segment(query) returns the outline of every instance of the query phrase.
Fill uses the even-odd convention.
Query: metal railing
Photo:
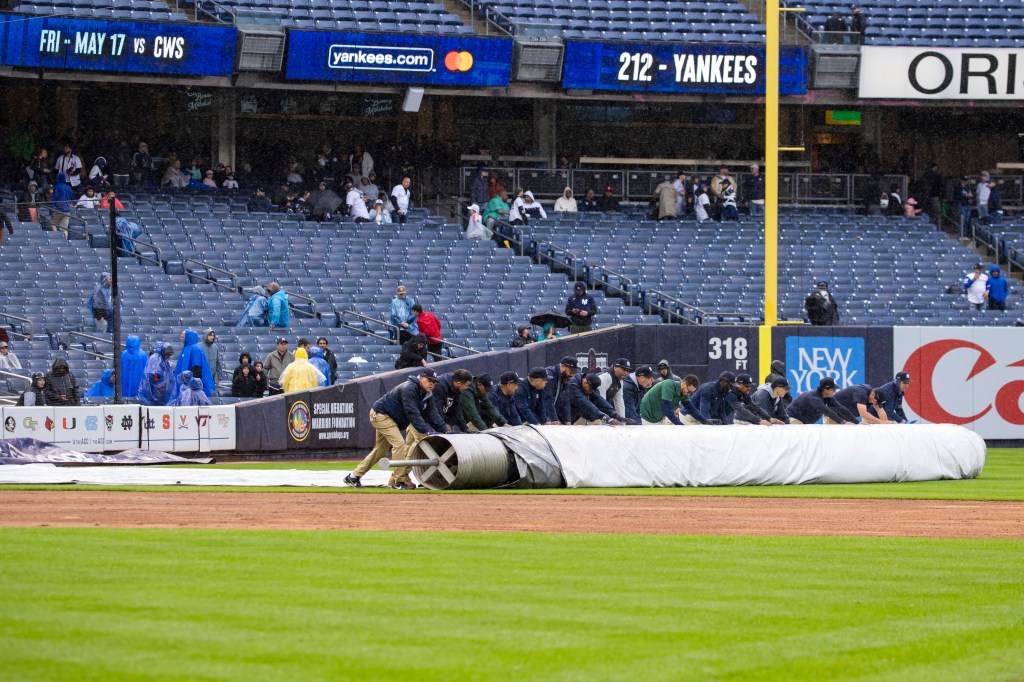
[[[238,21],[235,12],[230,8],[212,0],[196,0],[195,5],[195,9],[197,20],[200,12],[214,20],[222,23],[234,25]]]
[[[761,320],[758,316],[742,312],[729,312],[707,311],[661,291],[652,289],[643,292],[643,307],[645,312],[658,315],[667,322],[674,322],[699,325],[710,324],[747,324]]]
[[[125,248],[120,242],[124,238],[117,237],[119,242],[116,247],[119,254],[134,257],[139,263],[146,262],[162,267],[163,263],[160,249],[156,245],[137,238],[125,239],[133,243],[133,249],[131,250]],[[153,252],[153,255],[149,255],[138,250],[139,244]]]
[[[574,281],[585,279],[587,272],[586,262],[576,253],[547,241],[533,241],[530,246],[537,264],[547,265],[553,272],[564,272]],[[555,256],[564,254],[564,258],[560,259]]]
[[[396,344],[400,328],[382,319],[378,319],[353,310],[343,309],[337,311],[339,326],[358,332],[364,335],[388,341]],[[464,351],[469,354],[479,354],[483,352],[442,338],[442,346],[449,358],[457,357],[451,352],[452,348]],[[370,329],[369,323],[380,325],[388,330],[388,335],[379,334]],[[360,320],[363,324],[354,324],[344,321],[347,316]]]
[[[17,373],[6,370],[0,370],[0,378],[7,386],[9,390],[18,390],[11,385],[12,381],[17,380],[26,384],[31,385],[31,378]]]
[[[8,333],[11,335],[23,340],[31,340],[33,337],[33,331],[35,324],[31,319],[4,312],[0,312],[0,317],[9,320],[14,320],[21,323],[23,332],[16,331],[12,328]],[[27,332],[23,330],[28,330]]]
[[[588,266],[587,271],[589,283],[602,289],[609,294],[623,299],[627,305],[639,305],[641,298],[641,294],[633,279],[604,266]],[[617,283],[612,281],[617,279]]]
[[[319,314],[317,310],[317,302],[313,298],[300,294],[289,291],[285,292],[289,298],[289,310],[298,315],[313,318],[318,318]],[[308,310],[292,305],[291,299],[294,298],[307,302],[309,308]]]
[[[195,279],[212,284],[225,290],[234,292],[238,290],[238,276],[234,273],[225,269],[194,258],[183,258],[182,263],[186,275],[190,278],[190,284]],[[201,269],[205,269],[208,275],[210,271],[218,272],[227,275],[231,282],[230,286],[214,278],[197,274],[197,272],[188,268],[188,263],[193,263],[199,265]]]
[[[69,340],[67,347],[68,351],[82,352],[88,355],[106,360],[112,360],[115,351],[112,340],[84,332],[76,331],[71,331],[67,333]],[[87,348],[85,343],[81,344],[81,348],[75,347],[70,340],[74,338],[83,338],[88,340],[94,345],[99,344],[110,345],[110,355]]]
[[[531,190],[538,199],[552,200],[562,195],[568,185],[578,200],[591,188],[599,195],[604,187],[612,186],[615,199],[645,204],[653,199],[655,187],[666,178],[676,179],[679,168],[651,169],[619,168],[586,168],[564,169],[539,168],[487,167],[511,193],[516,186]],[[887,175],[876,177],[865,174],[821,173],[780,173],[778,183],[780,205],[795,206],[860,206],[872,201],[877,204],[878,197],[867,196],[875,185],[886,192],[893,185],[897,186],[902,196],[907,196],[908,178],[903,175]],[[463,166],[460,171],[459,190],[461,196],[468,196],[470,187],[477,174],[476,167]],[[736,179],[741,195],[748,172],[735,172],[730,174]],[[714,173],[697,170],[696,174],[708,182]],[[1022,186],[1014,184],[1012,189],[1016,191]]]

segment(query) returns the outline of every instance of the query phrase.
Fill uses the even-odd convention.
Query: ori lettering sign
[[[512,45],[510,40],[467,37],[456,35],[415,35],[339,33],[316,31],[289,31],[286,78],[294,80],[398,83],[461,86],[508,86],[510,79]]]
[[[786,365],[787,379],[791,384],[793,395],[816,389],[822,378],[832,377],[841,389],[854,384],[865,383],[865,343],[863,338],[855,337],[836,337],[790,336],[786,338]]]
[[[0,63],[10,66],[78,70],[205,76],[230,76],[233,70],[237,30],[232,27],[93,20],[48,17],[30,18],[8,15],[0,19]]]
[[[1024,100],[1024,49],[981,48],[977,49],[897,47],[867,47],[861,50],[859,96],[863,98],[929,99],[944,100]]]
[[[910,372],[913,380],[906,392],[904,403],[908,416],[925,422],[958,424],[975,431],[986,439],[1019,439],[1024,437],[1024,350],[1021,343],[1021,332],[1014,328],[894,328],[894,368]]]
[[[563,87],[569,89],[617,90],[634,91],[704,93],[728,93],[758,95],[765,94],[765,49],[761,46],[657,43],[608,43],[569,41],[565,47]],[[806,52],[801,48],[784,48],[780,57],[780,93],[785,94],[802,94],[806,92],[807,72]]]

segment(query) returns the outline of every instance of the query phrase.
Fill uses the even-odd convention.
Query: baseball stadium
[[[0,0],[0,675],[6,680],[1024,680],[1024,65],[1024,3],[951,0],[521,0]]]

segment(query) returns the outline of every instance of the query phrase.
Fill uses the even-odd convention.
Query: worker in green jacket
[[[467,388],[461,392],[459,399],[461,403],[463,414],[468,424],[469,431],[483,431],[494,426],[504,426],[508,423],[487,396],[494,383],[487,374],[481,374],[476,376]]]
[[[700,385],[699,377],[690,374],[678,381],[667,379],[656,384],[647,392],[641,403],[641,417],[643,425],[673,424],[677,425],[706,423],[706,418],[690,403],[690,397]]]

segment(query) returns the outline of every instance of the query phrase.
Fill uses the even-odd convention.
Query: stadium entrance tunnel
[[[987,450],[983,439],[971,431],[955,425],[791,426],[593,426],[587,427],[545,426],[502,427],[477,434],[435,434],[422,439],[408,455],[419,464],[411,468],[422,485],[434,490],[509,488],[682,487],[900,482],[974,478],[981,474]]]

